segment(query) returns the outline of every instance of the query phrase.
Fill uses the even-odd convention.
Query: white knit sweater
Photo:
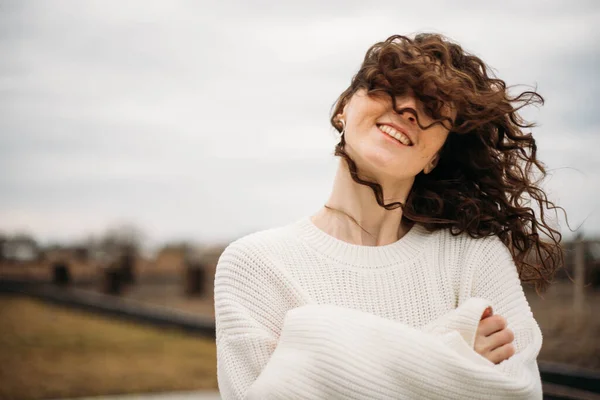
[[[446,229],[431,233],[418,223],[396,243],[380,246],[354,245],[330,236],[305,217],[287,225],[250,234],[231,243],[219,258],[215,278],[215,303],[218,383],[222,399],[542,399],[541,381],[536,359],[542,344],[542,334],[525,297],[509,249],[495,236],[475,240],[466,234],[454,236]],[[481,315],[488,305],[507,319],[509,328],[514,332],[515,355],[496,365],[474,351],[474,339]]]

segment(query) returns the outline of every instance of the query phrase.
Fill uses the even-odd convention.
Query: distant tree
[[[4,251],[4,244],[6,243],[7,239],[7,238],[4,234],[0,234],[0,262],[4,261],[5,260]]]
[[[100,240],[101,246],[110,249],[115,247],[118,248],[126,247],[135,249],[136,251],[140,249],[145,238],[141,230],[133,225],[129,224],[121,224],[123,225],[116,226],[109,229],[107,231]]]
[[[107,271],[107,292],[119,292],[115,288],[122,283],[130,284],[135,282],[135,269],[136,261],[144,240],[144,236],[140,229],[130,224],[123,224],[109,229],[98,241],[97,245],[101,259],[101,264],[104,268],[115,272]]]
[[[31,235],[20,233],[6,238],[2,244],[2,256],[4,259],[18,262],[28,262],[37,260],[39,258],[40,248],[35,240]]]

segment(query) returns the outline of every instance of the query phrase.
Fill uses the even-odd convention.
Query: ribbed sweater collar
[[[306,216],[296,221],[295,226],[299,238],[320,254],[339,263],[354,267],[369,269],[389,266],[410,261],[420,254],[426,242],[433,235],[425,227],[417,223],[401,238],[395,242],[380,246],[369,246],[352,244],[334,237],[323,231],[312,222],[310,216]]]

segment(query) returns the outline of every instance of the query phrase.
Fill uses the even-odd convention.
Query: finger
[[[500,315],[496,314],[484,319],[480,321],[478,328],[477,333],[484,336],[488,336],[494,333],[502,330],[506,328],[507,322],[505,318]]]
[[[482,315],[480,320],[482,320],[492,315],[493,315],[493,311],[491,306],[488,306],[484,311]]]
[[[513,343],[507,343],[502,346],[495,349],[488,353],[487,358],[496,364],[508,359],[515,354],[515,348]]]
[[[500,331],[494,333],[486,337],[484,336],[477,338],[476,343],[476,350],[481,354],[486,353],[490,353],[495,350],[507,344],[513,343],[514,337],[513,331],[507,328]]]
[[[504,329],[496,332],[488,336],[486,339],[488,339],[491,346],[491,351],[506,344],[513,342],[514,338],[514,334],[512,330],[508,328]]]
[[[513,342],[514,338],[514,333],[509,329],[508,328],[494,333],[489,336],[478,336],[475,341],[474,346],[475,350],[480,354],[488,354],[497,349],[505,345]]]

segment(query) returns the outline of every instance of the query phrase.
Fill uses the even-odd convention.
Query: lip
[[[384,125],[385,125],[389,126],[402,133],[410,139],[411,145],[407,146],[401,143],[395,139],[390,137],[390,138],[404,146],[409,147],[413,146],[415,142],[414,141],[411,135],[403,128],[399,126],[392,123],[388,123],[387,122],[383,123],[378,123],[376,124],[379,131],[379,126]],[[380,130],[382,133],[389,137],[386,133]]]

